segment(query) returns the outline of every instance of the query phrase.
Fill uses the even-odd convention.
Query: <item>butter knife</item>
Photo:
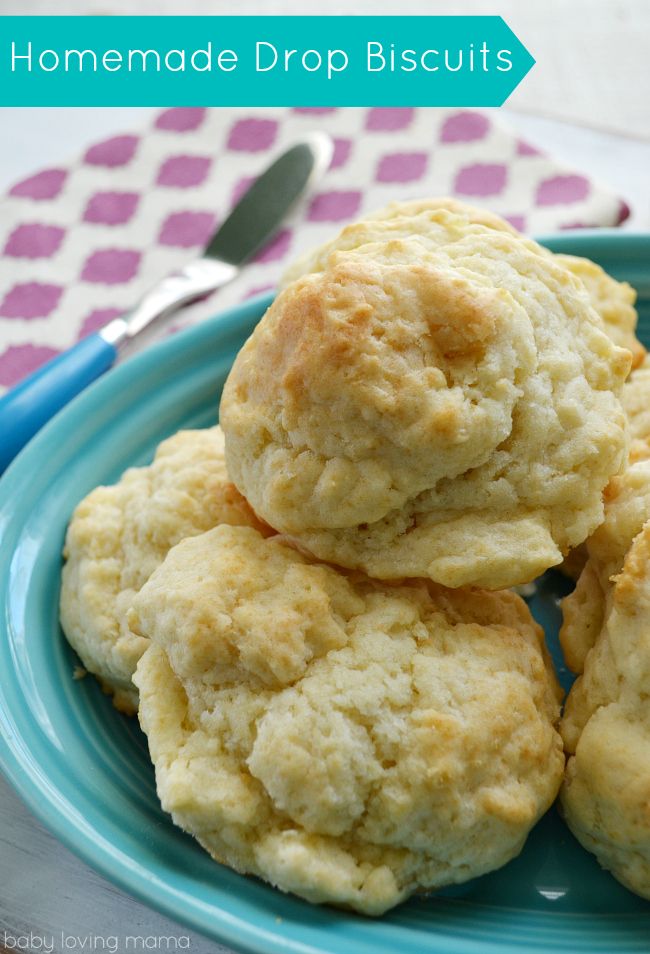
[[[145,295],[131,312],[115,319],[44,365],[0,399],[0,473],[38,430],[73,398],[113,365],[122,347],[157,319],[169,315],[191,302],[221,287],[233,279],[247,262],[272,236],[293,206],[328,168],[332,153],[332,141],[325,133],[313,133],[284,152],[256,179],[212,237],[199,257],[165,278]]]

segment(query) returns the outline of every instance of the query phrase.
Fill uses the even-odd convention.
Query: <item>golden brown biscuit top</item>
[[[619,470],[625,450],[625,423],[618,396],[630,365],[630,354],[611,343],[582,283],[551,257],[507,229],[489,228],[449,209],[423,212],[427,225],[407,238],[386,235],[404,219],[367,222],[371,238],[366,244],[324,253],[322,270],[299,278],[279,295],[237,358],[224,389],[221,410],[229,470],[236,485],[268,524],[293,536],[319,557],[385,577],[425,575],[451,586],[474,583],[494,588],[521,582],[562,559],[562,552],[582,541],[602,517],[601,492],[610,476]],[[508,549],[506,527],[518,523],[538,541],[543,564],[521,566],[513,548],[511,573],[469,570],[461,579],[456,572],[462,541],[452,544],[447,564],[440,532],[435,555],[426,540],[416,561],[404,560],[390,540],[442,518],[470,520],[475,513],[478,536],[488,524],[503,523],[498,534]],[[380,532],[382,559],[369,552]],[[349,530],[345,541],[322,536]],[[390,531],[375,526],[388,520]]]
[[[133,627],[153,640],[138,666],[136,680],[141,692],[140,718],[147,733],[163,806],[220,861],[257,874],[312,901],[345,904],[370,914],[379,914],[415,890],[463,880],[503,863],[519,851],[528,830],[555,797],[565,760],[554,724],[559,712],[559,691],[539,630],[522,599],[509,592],[449,591],[421,580],[389,585],[313,563],[274,537],[264,540],[255,530],[223,526],[177,545],[134,600]]]

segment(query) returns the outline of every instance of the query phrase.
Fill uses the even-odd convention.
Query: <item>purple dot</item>
[[[362,194],[357,191],[331,191],[318,194],[314,198],[309,209],[308,216],[309,221],[340,221],[351,217],[356,214],[361,204]]]
[[[10,318],[34,319],[46,317],[56,308],[63,290],[60,286],[37,282],[31,282],[14,285],[9,291],[0,305],[0,316]]]
[[[121,249],[104,249],[93,252],[86,260],[81,275],[81,279],[89,282],[107,284],[111,285],[125,283],[131,280],[137,272],[141,256],[137,251]]]
[[[538,206],[543,206],[575,203],[586,198],[590,190],[590,183],[586,178],[580,175],[559,175],[542,181],[538,187],[535,201]]]
[[[531,156],[529,157],[542,156],[543,154],[538,148],[523,140],[518,140],[516,154],[522,157]]]
[[[233,126],[230,132],[227,144],[228,148],[235,151],[256,152],[262,151],[271,147],[275,141],[278,129],[278,123],[274,120],[250,118],[237,121]]]
[[[618,209],[616,219],[616,225],[619,225],[623,222],[630,216],[631,212],[630,206],[623,200],[621,198],[618,202]]]
[[[241,177],[236,184],[233,189],[231,197],[231,203],[234,207],[255,181],[256,177],[249,176],[247,177]]]
[[[425,153],[395,153],[381,157],[376,176],[376,180],[380,182],[411,182],[421,179],[425,173],[429,156]]]
[[[11,387],[18,383],[22,378],[34,371],[46,362],[61,353],[57,350],[49,347],[30,344],[11,346],[0,356],[0,386]]]
[[[488,134],[491,124],[487,117],[480,113],[469,111],[461,111],[447,118],[442,128],[439,141],[446,143],[471,142],[481,140]]]
[[[159,170],[156,183],[163,186],[183,188],[187,188],[200,185],[207,177],[211,164],[211,159],[200,156],[179,155],[170,157],[164,161]]]
[[[155,127],[162,130],[167,130],[177,132],[183,132],[192,131],[198,128],[202,123],[206,114],[206,109],[202,107],[174,107],[166,110],[159,115],[155,123]]]
[[[38,201],[55,198],[60,192],[67,177],[67,171],[60,169],[45,170],[15,184],[11,189],[9,195],[28,198]]]
[[[503,218],[511,225],[520,232],[524,232],[526,229],[526,221],[525,216],[516,214],[511,215],[504,215]]]
[[[204,245],[215,229],[215,216],[208,212],[190,211],[171,213],[165,220],[159,233],[158,242],[163,245],[186,248]]]
[[[5,246],[4,254],[8,256],[31,259],[48,258],[55,254],[61,243],[65,234],[65,230],[57,226],[38,224],[22,224],[14,229],[10,235]]]
[[[582,220],[576,220],[558,224],[558,229],[564,230],[591,229],[597,227],[600,223]]]
[[[244,296],[244,299],[248,299],[267,292],[273,290],[275,286],[269,283],[260,286],[256,286],[248,290]]]
[[[402,130],[410,125],[413,119],[415,112],[414,108],[392,107],[378,107],[369,110],[366,119],[366,129],[370,131],[383,131],[390,132]]]
[[[258,263],[266,263],[279,260],[284,257],[288,250],[291,242],[292,234],[291,230],[283,229],[254,256],[254,261]]]
[[[490,196],[500,193],[505,187],[507,176],[507,166],[503,164],[478,163],[460,169],[457,175],[454,188],[455,192],[460,195],[483,196]]]
[[[295,107],[293,111],[298,114],[315,115],[324,115],[330,113],[336,112],[336,107]]]
[[[123,224],[130,220],[136,210],[139,200],[139,194],[131,192],[99,192],[90,197],[83,216],[85,222],[98,223],[106,225],[114,225]]]
[[[138,144],[138,137],[131,135],[122,135],[113,137],[90,147],[84,157],[84,161],[88,164],[112,168],[125,165],[132,159]]]
[[[333,142],[334,146],[332,158],[330,165],[331,169],[339,168],[344,165],[348,161],[352,147],[352,142],[350,139],[340,138],[334,138]]]
[[[78,340],[99,330],[115,318],[123,314],[123,311],[117,308],[104,308],[91,311],[84,320],[79,331]]]

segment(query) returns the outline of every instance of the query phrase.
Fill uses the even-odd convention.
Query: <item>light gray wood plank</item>
[[[82,862],[42,827],[22,803],[4,779],[0,775],[0,948],[17,949],[31,939],[27,950],[48,950],[53,954],[69,954],[73,950],[81,950],[81,940],[88,939],[85,950],[92,949],[91,939],[98,938],[113,946],[112,938],[117,938],[119,952],[126,950],[126,936],[149,938],[176,937],[179,941],[179,950],[186,949],[187,943],[192,954],[228,954],[229,950],[174,922],[125,894]],[[95,951],[102,951],[103,945],[101,940],[95,942]],[[163,945],[159,950],[174,949]]]

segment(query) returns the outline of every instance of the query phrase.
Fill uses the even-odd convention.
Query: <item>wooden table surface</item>
[[[538,60],[535,68],[501,113],[520,133],[550,153],[610,185],[631,204],[633,214],[626,228],[650,229],[650,70],[646,42],[650,34],[650,0],[500,0],[468,0],[452,8],[461,13],[493,13],[497,7]],[[89,948],[123,950],[126,935],[146,938],[175,937],[195,954],[218,954],[226,949],[174,923],[124,894],[80,861],[43,829],[0,777],[0,949],[45,950],[58,953]],[[145,122],[152,111],[144,109],[0,110],[5,148],[0,153],[0,190],[40,167],[66,158],[92,141]],[[58,0],[55,6],[51,0],[1,0],[1,13],[229,13],[229,4],[186,0],[182,5],[170,0],[143,0],[137,5],[131,0]],[[354,4],[354,13],[448,13],[452,6],[429,0],[405,0],[397,5],[383,0],[361,0]],[[296,0],[277,0],[271,10],[266,0],[240,0],[237,13],[305,13]],[[327,13],[351,12],[348,0],[330,0]]]

